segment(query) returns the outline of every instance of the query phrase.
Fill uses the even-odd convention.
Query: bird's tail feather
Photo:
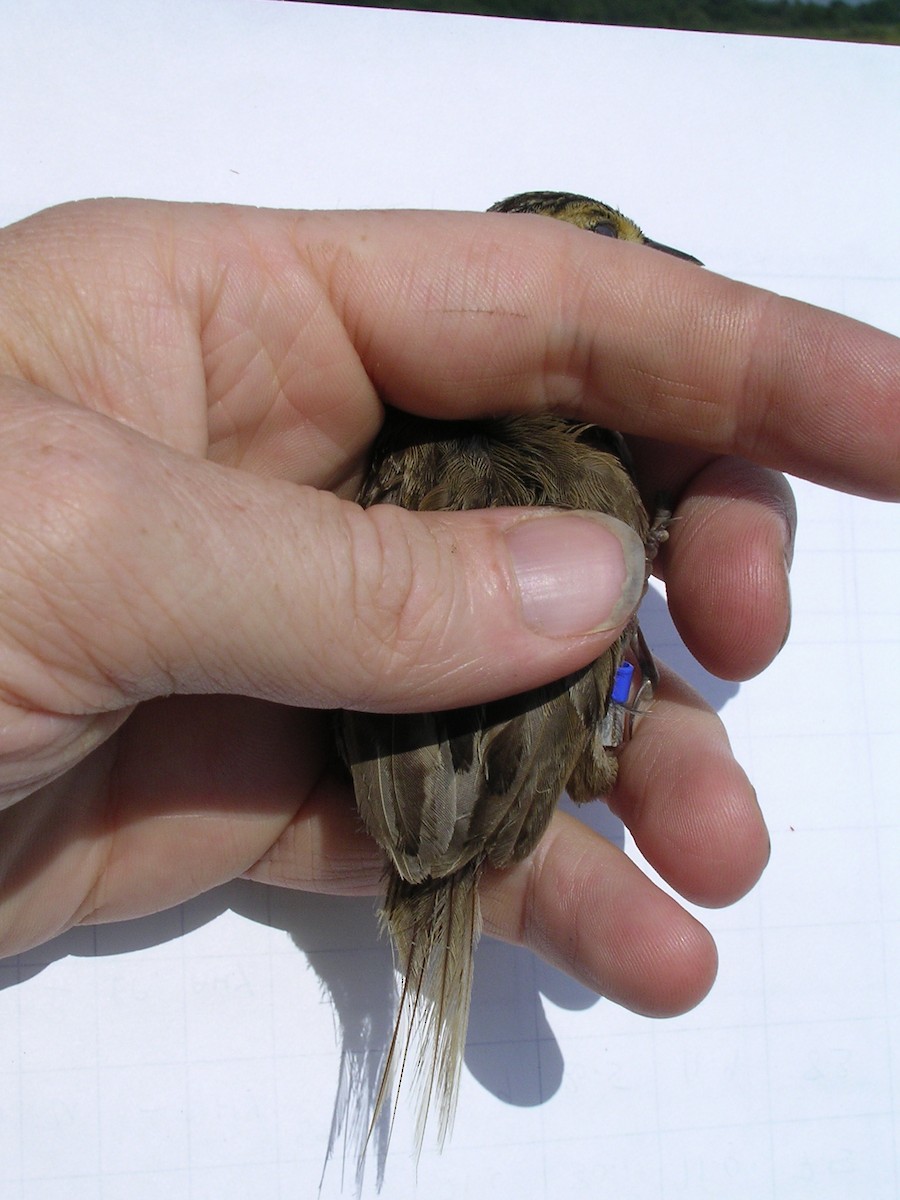
[[[438,1105],[438,1142],[442,1146],[452,1127],[466,1038],[472,986],[473,956],[481,925],[477,886],[481,865],[471,862],[449,877],[413,885],[395,875],[390,882],[382,914],[398,954],[403,980],[397,1017],[375,1103],[372,1127],[390,1092],[396,1072],[398,1092],[410,1062],[418,1101],[416,1148],[420,1153],[432,1102]]]

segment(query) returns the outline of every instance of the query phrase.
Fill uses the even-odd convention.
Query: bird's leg
[[[673,517],[673,504],[672,497],[667,493],[661,492],[657,495],[653,520],[647,535],[645,544],[649,576],[649,569],[656,557],[660,547],[669,538],[668,527]]]

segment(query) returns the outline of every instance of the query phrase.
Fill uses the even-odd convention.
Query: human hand
[[[604,622],[595,590],[573,608],[574,634],[545,637],[524,625],[505,541],[510,513],[416,514],[349,504],[381,415],[380,396],[427,415],[446,417],[555,408],[632,434],[645,491],[672,490],[680,499],[661,564],[674,617],[687,643],[709,670],[736,679],[756,673],[777,653],[787,630],[793,507],[779,468],[876,497],[900,492],[897,416],[898,341],[855,322],[724,280],[661,255],[536,218],[426,213],[303,214],[133,202],[91,202],[48,211],[0,233],[0,485],[7,536],[0,558],[0,732],[0,951],[10,954],[80,922],[117,920],[166,907],[243,872],[265,881],[334,892],[377,891],[381,857],[359,830],[348,782],[335,761],[324,708],[419,709],[475,702],[547,682],[597,657],[616,634],[583,632]],[[646,1013],[678,1012],[700,999],[714,977],[715,951],[707,932],[611,845],[561,813],[531,859],[481,888],[487,929],[531,946],[603,993]],[[680,682],[667,675],[651,714],[621,755],[620,781],[610,801],[647,857],[681,894],[702,904],[726,904],[749,889],[764,865],[768,844],[757,804],[715,715]],[[593,560],[617,569],[617,542],[598,532]]]

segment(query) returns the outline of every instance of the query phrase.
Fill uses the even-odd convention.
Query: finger
[[[673,1015],[689,1010],[707,994],[715,978],[717,959],[714,943],[706,929],[644,875],[623,853],[575,818],[558,811],[547,834],[529,859],[506,872],[487,871],[480,891],[486,930],[505,940],[525,945],[593,990],[639,1013],[657,1016]]]
[[[676,676],[663,668],[661,684],[651,710],[621,753],[619,777],[609,801],[610,808],[624,821],[645,858],[673,888],[690,901],[709,906],[725,906],[749,892],[763,871],[769,856],[769,840],[753,787],[733,757],[722,722],[698,695]]]
[[[619,850],[566,813],[558,813],[534,855],[508,872],[487,872],[482,893],[486,927],[500,937],[526,945],[599,992],[634,1010],[654,1015],[670,1015],[690,1008],[705,996],[715,977],[716,953],[709,933],[672,898],[658,888]],[[756,881],[768,857],[768,840],[753,791],[731,754],[720,721],[686,686],[666,671],[654,709],[621,754],[619,781],[608,803],[630,829],[644,856],[675,889],[691,900],[708,905],[727,904],[745,893]]]
[[[6,399],[8,435],[0,452],[0,504],[17,513],[4,584],[10,598],[0,630],[13,648],[5,685],[24,710],[53,714],[103,711],[169,692],[233,692],[315,707],[371,707],[379,710],[448,707],[521,691],[580,667],[610,645],[636,605],[643,587],[644,549],[634,532],[611,518],[530,510],[494,510],[485,513],[415,514],[387,504],[365,511],[334,496],[183,457],[117,424],[26,388]]]
[[[323,775],[281,834],[244,873],[245,877],[261,883],[333,895],[377,895],[383,892],[386,863],[384,852],[366,831],[359,815],[349,774],[342,765],[335,763]]]
[[[359,231],[340,273],[332,278],[332,295],[379,390],[396,403],[439,416],[556,407],[615,428],[721,454],[742,456],[829,484],[876,496],[900,492],[900,427],[896,421],[900,340],[858,322],[722,278],[641,246],[604,238],[540,217],[492,214],[477,218],[439,214],[355,214]]]
[[[725,679],[747,679],[767,666],[785,643],[790,623],[789,571],[796,525],[796,510],[790,486],[781,474],[741,460],[719,458],[695,475],[680,500],[660,557],[671,614],[688,648],[709,671]]]

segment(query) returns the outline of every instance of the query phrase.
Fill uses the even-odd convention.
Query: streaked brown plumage
[[[420,1146],[432,1099],[439,1103],[439,1139],[442,1144],[452,1121],[465,1042],[475,945],[479,932],[478,879],[486,862],[501,869],[525,857],[540,840],[564,789],[579,804],[610,792],[618,762],[601,729],[615,673],[630,648],[651,680],[652,666],[634,619],[619,640],[594,663],[554,683],[511,698],[446,712],[405,715],[341,713],[338,738],[352,774],[360,815],[388,856],[387,887],[382,916],[392,938],[404,977],[400,1007],[372,1121],[390,1090],[393,1067],[404,1068],[413,1046],[420,1099],[417,1135]],[[648,563],[664,533],[658,521],[652,527],[631,477],[627,450],[619,434],[549,415],[452,422],[428,420],[388,408],[358,500],[363,506],[389,502],[417,510],[458,510],[510,505],[542,505],[607,512],[632,525],[648,546]],[[537,192],[511,197],[489,211],[544,213],[600,234],[653,245],[629,219],[592,199],[563,193]]]

